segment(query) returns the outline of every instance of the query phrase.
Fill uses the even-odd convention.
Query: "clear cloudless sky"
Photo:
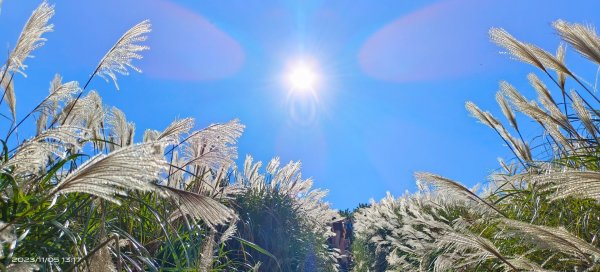
[[[359,203],[382,198],[388,190],[396,196],[415,189],[414,171],[429,171],[455,179],[469,186],[485,182],[488,175],[498,168],[497,157],[512,158],[494,133],[467,115],[464,104],[468,99],[500,116],[494,97],[500,80],[507,80],[533,98],[525,77],[534,68],[510,59],[488,40],[489,27],[503,27],[519,39],[534,43],[554,53],[560,42],[550,24],[556,19],[600,25],[599,1],[497,1],[475,0],[409,1],[334,0],[330,1],[258,1],[108,0],[96,1],[62,0],[49,2],[56,5],[55,31],[44,36],[48,39],[45,46],[33,52],[34,58],[28,60],[27,78],[15,77],[18,116],[24,116],[47,94],[50,81],[56,72],[68,80],[85,81],[104,54],[128,28],[145,19],[151,19],[154,28],[147,43],[151,48],[137,64],[144,72],[119,77],[120,90],[99,78],[93,80],[90,88],[98,90],[107,105],[120,107],[137,126],[139,140],[146,128],[162,129],[176,118],[195,117],[198,127],[239,118],[247,127],[239,142],[239,163],[247,153],[264,162],[278,155],[283,162],[299,159],[303,164],[303,176],[314,178],[316,186],[329,190],[328,199],[336,209],[353,208]],[[30,13],[41,1],[5,0],[0,15],[0,48],[8,55]],[[290,65],[300,60],[310,64],[319,76],[313,96],[293,94],[283,78]],[[566,62],[590,82],[594,81],[596,70],[569,48]],[[533,138],[535,131],[523,136]],[[1,112],[8,113],[3,104]]]

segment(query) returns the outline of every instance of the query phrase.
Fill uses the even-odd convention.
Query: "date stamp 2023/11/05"
[[[82,258],[78,257],[58,257],[50,256],[46,257],[36,256],[31,256],[27,257],[12,257],[12,263],[56,263],[60,264],[67,263],[73,263],[77,262]]]

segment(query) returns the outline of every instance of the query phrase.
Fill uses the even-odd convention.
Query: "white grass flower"
[[[57,184],[52,193],[64,194],[76,192],[94,195],[115,203],[120,205],[120,201],[114,196],[125,196],[129,190],[145,191],[146,192],[155,190],[153,183],[159,179],[159,175],[165,168],[166,163],[162,154],[156,154],[154,149],[155,141],[150,143],[138,144],[127,146],[114,151],[106,155],[102,154],[97,155],[87,161]]]
[[[233,220],[236,216],[235,212],[211,197],[166,186],[159,186],[160,192],[164,197],[171,198],[178,206],[178,211],[171,216],[171,220],[175,219],[183,215],[188,215],[195,219],[204,221],[213,230],[215,226],[227,224]]]
[[[57,73],[50,84],[49,94],[38,107],[37,109],[40,113],[44,113],[50,116],[55,115],[58,111],[60,104],[71,99],[73,95],[81,91],[81,89],[77,81],[73,81],[65,83],[62,83],[62,77]]]
[[[120,147],[122,147],[133,144],[133,140],[135,131],[135,124],[126,120],[126,116],[122,111],[115,107],[111,108],[111,113],[108,117],[107,123],[111,129],[111,135],[113,138],[115,143]]]
[[[579,119],[586,129],[590,135],[592,135],[598,141],[596,133],[598,131],[598,127],[594,124],[591,113],[586,107],[583,102],[581,97],[572,89],[571,96],[573,102],[572,106],[575,110]]]
[[[11,112],[13,120],[14,122],[16,119],[16,99],[14,91],[14,81],[6,78],[2,81],[1,85],[4,90],[4,98],[5,98]]]
[[[532,244],[539,248],[548,249],[559,252],[569,254],[585,262],[590,263],[592,262],[591,256],[598,259],[600,256],[600,250],[593,245],[570,233],[562,227],[551,227],[535,225],[515,220],[504,219],[503,222],[508,228],[506,231],[513,233],[524,235],[526,237],[532,239]]]
[[[233,221],[229,223],[229,225],[226,230],[222,232],[218,242],[219,245],[225,243],[235,235],[237,231],[237,222],[235,221]]]
[[[9,57],[8,71],[20,73],[24,75],[24,70],[28,67],[23,63],[27,57],[31,57],[30,53],[34,50],[44,45],[46,39],[41,36],[45,33],[53,30],[53,25],[48,23],[48,22],[54,14],[54,7],[50,5],[44,0],[33,12],[24,27],[18,39],[15,47]]]
[[[112,79],[117,90],[119,89],[117,82],[117,78],[116,74],[127,75],[129,74],[129,68],[137,72],[141,72],[142,71],[131,63],[135,59],[142,59],[142,55],[139,54],[139,52],[149,49],[149,47],[137,44],[147,40],[146,34],[151,31],[151,25],[149,20],[145,20],[128,30],[107,53],[101,60],[98,65],[95,72],[98,75],[108,81],[108,78]]]
[[[187,133],[193,128],[194,124],[194,118],[184,118],[186,119],[177,120],[173,122],[161,133],[155,138],[158,140],[165,140],[171,142],[175,144],[179,143],[181,135]]]
[[[206,166],[219,169],[218,168],[224,165],[229,165],[233,164],[233,160],[237,158],[237,149],[235,144],[243,132],[244,126],[236,119],[223,124],[215,124],[201,130],[192,133],[187,140],[187,144],[184,150],[183,156],[187,161],[187,165]]]
[[[89,135],[89,131],[81,127],[69,126],[61,126],[56,128],[47,130],[41,133],[37,136],[25,142],[17,149],[12,157],[1,167],[15,167],[15,174],[33,173],[45,167],[51,154],[63,159],[68,149],[73,150],[76,152],[81,149],[81,141],[87,139]]]
[[[546,71],[542,62],[531,49],[528,45],[521,42],[516,39],[505,30],[501,28],[491,28],[489,32],[491,40],[498,45],[507,49],[509,53],[519,60],[530,64],[540,69]]]
[[[569,23],[563,20],[558,20],[553,22],[553,26],[558,33],[562,38],[565,41],[575,48],[582,55],[600,65],[600,39],[592,26],[586,26],[578,24]]]
[[[430,186],[432,186],[438,190],[443,191],[447,195],[469,201],[472,201],[478,204],[482,207],[493,212],[503,216],[505,215],[492,204],[485,200],[481,198],[476,194],[467,188],[460,184],[454,181],[449,179],[435,174],[418,172],[419,173],[415,173],[415,178],[417,179],[417,183],[424,183]]]
[[[532,183],[548,187],[544,190],[552,191],[551,198],[552,201],[569,197],[584,198],[590,198],[600,200],[600,173],[593,171],[581,171],[569,170],[567,171],[551,171],[545,174],[528,177]]]
[[[514,112],[506,100],[504,96],[500,91],[496,95],[496,100],[500,107],[503,113],[511,125],[511,126],[517,130],[519,129],[518,126]]]
[[[467,233],[450,232],[441,236],[438,242],[438,244],[441,248],[449,246],[453,247],[455,251],[462,253],[462,255],[458,263],[454,263],[450,268],[454,268],[457,266],[466,266],[482,262],[488,259],[498,259],[512,270],[515,271],[519,270],[509,261],[509,258],[505,257],[493,243],[487,239],[467,232]]]

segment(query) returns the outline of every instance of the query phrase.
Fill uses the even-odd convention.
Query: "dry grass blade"
[[[156,190],[152,183],[159,179],[159,175],[165,168],[166,163],[162,154],[156,154],[154,149],[155,141],[150,143],[138,144],[125,147],[112,152],[107,155],[100,154],[90,159],[59,182],[51,194],[57,193],[62,194],[77,192],[95,195],[112,202],[120,204],[120,201],[114,197],[120,195],[127,195],[128,190],[151,191]]]
[[[444,177],[437,175],[429,173],[417,172],[419,173],[415,173],[415,178],[417,179],[417,183],[432,186],[438,190],[443,192],[450,197],[454,197],[469,201],[472,201],[489,210],[500,215],[505,216],[502,212],[497,209],[494,205],[481,198],[467,188],[460,184],[454,181]]]
[[[213,228],[218,225],[222,225],[226,224],[236,217],[236,215],[234,211],[210,197],[203,195],[178,189],[166,186],[157,186],[161,190],[161,194],[166,197],[172,198],[178,206],[178,211],[174,213],[171,219],[175,219],[182,215],[188,215],[198,220],[203,220],[209,227]]]
[[[544,226],[535,225],[515,220],[506,219],[502,222],[508,227],[507,231],[522,234],[532,239],[535,245],[540,248],[553,250],[558,252],[567,253],[577,257],[584,262],[591,263],[589,256],[600,257],[600,250],[591,244],[570,233],[562,227],[557,228]]]
[[[24,27],[19,37],[15,47],[9,57],[9,65],[7,70],[11,72],[18,72],[25,75],[23,71],[27,67],[24,63],[25,59],[30,56],[30,53],[43,45],[46,39],[41,37],[45,33],[53,30],[53,25],[48,25],[48,22],[54,14],[54,7],[49,5],[46,1],[43,1],[33,12]]]
[[[141,73],[141,70],[132,64],[132,60],[142,58],[139,52],[149,49],[149,47],[137,44],[138,43],[147,40],[146,34],[151,31],[151,25],[149,20],[145,20],[128,30],[117,42],[101,60],[96,69],[95,73],[108,81],[108,78],[112,79],[117,90],[119,89],[117,82],[116,74],[127,75],[129,74],[128,68]]]

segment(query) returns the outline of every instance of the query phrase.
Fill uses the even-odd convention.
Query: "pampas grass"
[[[457,182],[435,174],[417,173],[418,192],[398,198],[389,195],[380,201],[358,210],[355,214],[356,239],[353,248],[356,266],[354,271],[595,271],[600,268],[598,240],[600,233],[600,197],[600,171],[597,110],[598,105],[595,96],[569,68],[565,62],[566,46],[560,45],[555,56],[536,46],[519,41],[503,29],[493,28],[490,32],[491,40],[505,49],[515,58],[541,70],[555,84],[547,85],[535,74],[528,74],[531,87],[537,92],[537,101],[530,101],[510,83],[502,81],[496,99],[510,126],[505,126],[488,111],[484,111],[472,102],[466,102],[466,109],[478,121],[494,130],[515,155],[508,163],[500,159],[504,171],[493,174],[482,193],[469,189]],[[562,39],[585,57],[600,64],[600,40],[592,27],[569,23],[559,20],[553,24]],[[532,149],[525,141],[523,128],[518,126],[520,114],[539,124]],[[563,99],[552,96],[552,88],[557,88]],[[574,90],[583,87],[589,94],[582,95]],[[558,79],[548,73],[548,69],[555,70]],[[518,139],[510,135],[513,130],[519,135]],[[576,85],[571,92],[566,91],[572,84]]]
[[[312,181],[301,178],[299,162],[280,167],[276,158],[269,165],[270,184],[262,174],[249,179],[235,167],[238,138],[243,134],[244,126],[238,119],[195,129],[194,118],[177,119],[161,131],[154,128],[145,129],[143,143],[135,143],[135,124],[127,119],[123,111],[104,104],[100,90],[87,90],[96,75],[112,81],[118,90],[117,75],[128,75],[131,70],[141,72],[132,62],[142,59],[141,53],[149,48],[143,44],[151,30],[150,21],[143,21],[127,31],[102,58],[83,86],[77,81],[64,82],[58,73],[51,81],[48,95],[33,109],[17,122],[13,77],[15,73],[24,74],[26,58],[46,41],[43,35],[54,27],[48,23],[55,9],[45,1],[33,12],[2,71],[0,84],[4,92],[2,100],[12,116],[6,136],[0,143],[0,270],[15,271],[71,271],[75,270],[106,271],[189,271],[199,269],[210,271],[240,271],[281,268],[276,258],[250,237],[240,221],[242,195],[260,191],[263,196],[276,197],[290,209],[275,216],[275,220],[285,220],[290,213],[294,215],[291,222],[302,235],[295,241],[305,249],[309,240],[325,271],[336,271],[336,255],[329,250],[325,242],[329,234],[327,223],[335,213],[322,199],[327,192],[312,188]],[[69,262],[43,262],[35,264],[9,264],[14,256],[51,256],[73,260]],[[31,121],[35,135],[24,141],[17,139],[15,131]],[[262,263],[263,257],[272,261]]]

